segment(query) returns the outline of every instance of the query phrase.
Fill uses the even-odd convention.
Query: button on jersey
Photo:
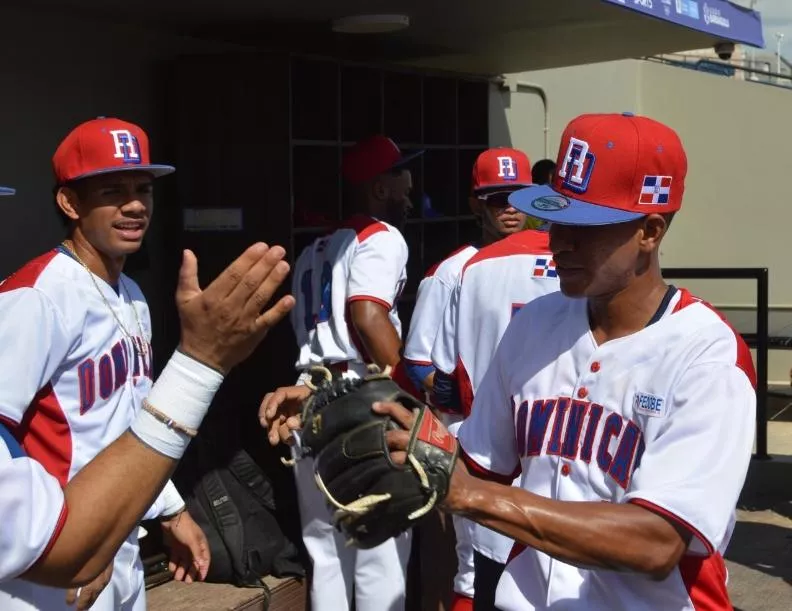
[[[396,308],[397,301],[406,282],[407,246],[400,232],[389,224],[365,216],[354,216],[342,227],[331,234],[316,240],[301,253],[294,267],[292,290],[297,302],[291,313],[291,321],[300,351],[296,366],[300,371],[316,364],[352,361],[369,363],[349,318],[347,310],[349,303],[361,300],[373,301],[388,309],[389,317],[397,332],[401,336],[401,325]]]
[[[557,293],[534,300],[517,314],[476,394],[471,416],[460,428],[459,439],[471,467],[507,480],[520,471],[522,488],[559,501],[637,503],[678,522],[693,535],[687,554],[672,575],[661,582],[643,575],[576,568],[531,549],[524,550],[508,566],[498,588],[496,605],[503,611],[545,609],[560,605],[567,609],[693,610],[703,592],[720,608],[728,608],[722,557],[732,532],[736,502],[747,473],[755,430],[755,375],[748,347],[712,308],[683,290],[677,292],[658,321],[631,335],[597,345],[589,328],[586,300],[574,300]]]

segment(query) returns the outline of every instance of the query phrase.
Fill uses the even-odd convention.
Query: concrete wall
[[[629,110],[661,120],[677,130],[685,144],[689,165],[683,211],[675,220],[661,254],[664,267],[768,267],[770,275],[770,334],[792,335],[792,269],[788,263],[791,221],[790,195],[784,184],[792,172],[792,91],[636,60],[623,61],[511,75],[506,79],[512,85],[522,80],[543,86],[548,98],[551,158],[555,158],[561,132],[572,117],[585,112],[617,112]],[[537,95],[518,86],[515,92],[502,92],[493,87],[491,102],[491,144],[511,144],[524,148],[532,160],[543,157],[543,110]],[[723,309],[740,331],[753,332],[754,284],[750,281],[678,281]],[[788,382],[792,351],[773,351],[769,375],[770,382]]]

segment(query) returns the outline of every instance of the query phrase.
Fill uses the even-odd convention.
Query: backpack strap
[[[210,470],[203,476],[203,491],[207,498],[207,508],[211,511],[216,527],[229,550],[229,554],[234,572],[240,577],[245,577],[247,573],[246,569],[240,563],[244,555],[244,531],[239,512],[233,502],[229,493],[220,476],[216,470]]]
[[[260,468],[244,450],[240,450],[234,454],[227,467],[237,480],[248,489],[251,494],[265,507],[273,512],[276,510],[273,494],[266,495],[265,490],[273,491],[271,485]]]
[[[202,485],[208,506],[212,514],[213,521],[229,553],[229,557],[232,568],[237,577],[238,586],[262,588],[266,594],[266,607],[268,610],[271,594],[270,590],[260,575],[253,574],[244,564],[245,560],[244,527],[240,514],[218,470],[212,469],[204,475]]]

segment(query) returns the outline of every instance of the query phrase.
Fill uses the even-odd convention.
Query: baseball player
[[[723,555],[732,533],[736,503],[748,469],[755,427],[755,373],[748,347],[717,311],[685,290],[663,282],[658,250],[683,197],[687,163],[682,144],[674,130],[651,119],[627,114],[581,115],[568,125],[562,137],[556,173],[551,185],[519,191],[509,198],[515,206],[551,223],[549,240],[562,290],[526,304],[513,319],[477,392],[470,417],[462,423],[458,436],[465,461],[458,463],[444,508],[504,533],[519,542],[497,588],[496,607],[504,611],[542,609],[681,610],[730,608]],[[398,404],[377,404],[374,409],[410,426],[414,416]],[[410,435],[405,430],[389,433],[388,448],[403,455]],[[508,486],[520,471],[522,487]]]
[[[419,286],[415,306],[402,360],[394,377],[404,387],[399,369],[403,366],[412,384],[404,389],[420,398],[431,395],[435,373],[431,357],[432,348],[440,331],[444,312],[463,267],[480,248],[521,230],[528,217],[509,205],[506,198],[510,192],[530,184],[531,166],[528,157],[521,151],[509,148],[494,148],[480,153],[473,166],[469,204],[482,228],[480,243],[463,246],[429,270]],[[450,611],[462,611],[472,604],[473,572],[473,551],[467,543],[467,530],[457,530],[455,543],[443,517],[438,515],[438,521],[422,526],[420,545],[422,557],[433,577],[432,583],[436,583],[438,575],[435,561],[440,549],[451,549],[455,544],[457,552],[457,575],[454,582]],[[442,415],[447,425],[462,419],[457,410],[446,410]],[[439,589],[445,593],[447,586],[440,582]]]
[[[549,249],[547,231],[525,230],[482,249],[466,263],[443,316],[442,327],[432,351],[432,361],[436,370],[433,400],[439,408],[468,417],[477,391],[511,319],[523,306],[544,295],[558,290],[558,279]],[[460,538],[470,543],[457,546],[459,570],[455,582],[456,591],[475,601],[470,607],[480,611],[494,608],[495,590],[513,544],[511,539],[455,515],[454,520],[456,530],[466,534]]]
[[[416,154],[405,156],[390,139],[378,135],[359,142],[348,150],[343,159],[342,172],[358,212],[331,234],[318,239],[301,253],[296,262],[293,277],[293,293],[298,299],[291,318],[299,349],[296,368],[302,372],[317,364],[324,364],[338,374],[353,377],[367,374],[366,363],[373,363],[382,368],[395,366],[401,357],[401,325],[396,308],[397,301],[406,281],[407,245],[399,230],[411,208],[409,196],[412,185],[411,173],[405,166]],[[311,459],[297,462],[295,469],[304,540],[313,564],[311,600],[314,611],[351,609],[353,598],[358,611],[404,608],[405,571],[411,545],[408,535],[393,539],[371,550],[357,550],[347,546],[330,521],[330,513],[314,479]]]
[[[148,138],[140,127],[117,119],[101,118],[82,123],[63,140],[53,157],[57,204],[68,223],[68,237],[61,245],[26,264],[0,285],[0,335],[3,345],[17,347],[0,355],[4,380],[0,388],[0,414],[29,457],[37,461],[63,485],[128,428],[152,386],[151,327],[148,306],[138,286],[122,272],[126,256],[139,249],[149,224],[153,204],[152,179],[175,171],[171,166],[150,164]],[[171,565],[176,579],[188,581],[206,576],[210,553],[204,534],[184,509],[184,502],[170,481],[145,517],[158,517],[171,550]],[[112,569],[112,587],[104,589],[95,602],[93,609],[145,609],[145,593],[142,564],[138,552],[137,534],[133,532],[122,546],[104,577],[86,587],[89,595],[103,588]],[[55,609],[66,607],[66,592],[17,580],[0,586],[0,609]],[[77,592],[69,592],[70,602]]]
[[[266,303],[288,274],[289,266],[282,260],[285,250],[256,243],[245,252],[202,292],[198,284],[196,259],[188,250],[185,254],[175,298],[182,323],[181,343],[147,397],[147,408],[141,409],[129,429],[87,464],[64,486],[37,461],[27,456],[7,427],[0,422],[0,584],[16,578],[55,587],[73,587],[89,583],[107,566],[167,480],[208,409],[214,395],[228,371],[247,357],[271,327],[286,315],[295,302],[290,295],[261,315],[261,304]],[[80,598],[78,608],[87,608],[91,601]],[[2,379],[2,388],[15,381]]]
[[[531,184],[531,166],[528,157],[521,151],[509,148],[494,148],[485,151],[479,155],[473,167],[469,205],[481,224],[482,232],[480,243],[465,245],[431,268],[419,285],[411,323],[405,346],[403,363],[412,382],[416,388],[431,392],[433,386],[434,372],[431,359],[431,352],[441,325],[442,315],[447,305],[454,286],[465,264],[480,248],[521,230],[527,216],[510,206],[507,201],[508,194],[517,189]]]

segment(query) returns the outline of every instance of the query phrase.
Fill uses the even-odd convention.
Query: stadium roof
[[[98,18],[141,24],[182,34],[267,49],[296,51],[366,61],[404,62],[439,68],[489,74],[546,68],[658,54],[711,46],[720,41],[731,41],[763,46],[759,15],[725,0],[299,0],[135,0],[15,0],[19,5],[56,9]],[[329,27],[334,18],[363,14],[402,13],[410,17],[409,28],[386,34],[338,34]]]

